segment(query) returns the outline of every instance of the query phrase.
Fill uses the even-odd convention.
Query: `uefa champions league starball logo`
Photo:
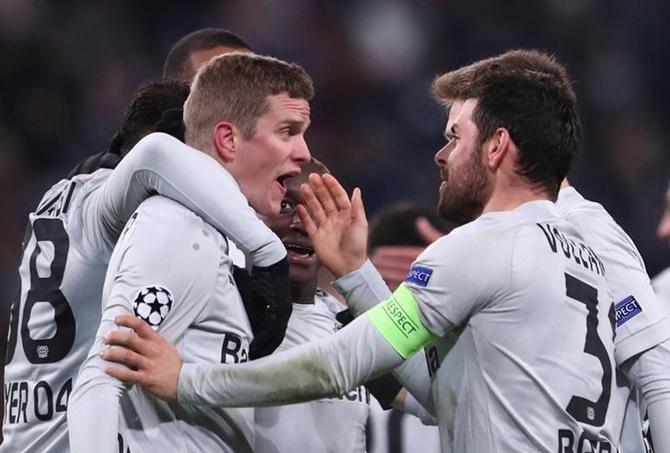
[[[170,291],[162,286],[155,285],[153,286],[148,286],[141,290],[136,297],[133,303],[133,309],[136,316],[150,324],[153,330],[157,330],[160,325],[166,318],[173,304],[173,297]]]

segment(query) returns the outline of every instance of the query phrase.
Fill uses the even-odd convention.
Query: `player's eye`
[[[447,146],[455,146],[458,142],[459,137],[455,135],[449,135],[445,138],[447,138]]]
[[[280,205],[280,214],[287,215],[292,214],[295,210],[295,206],[290,201],[284,200],[283,200]]]

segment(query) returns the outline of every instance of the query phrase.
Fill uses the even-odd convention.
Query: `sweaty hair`
[[[189,94],[189,86],[186,82],[175,80],[157,80],[143,83],[134,94],[123,116],[119,130],[110,144],[110,152],[124,155],[142,138],[155,130],[156,123],[161,119],[164,112],[168,110],[182,108]]]
[[[398,202],[381,209],[370,221],[368,245],[369,252],[380,246],[427,246],[426,242],[418,233],[416,227],[416,220],[421,217],[425,217],[435,228],[446,234],[452,230],[456,225],[438,216],[434,207],[419,204],[412,202]]]
[[[184,108],[184,117],[187,143],[204,151],[212,142],[212,132],[215,125],[222,121],[227,121],[235,125],[241,132],[243,138],[248,139],[254,135],[257,121],[269,108],[267,96],[285,93],[292,98],[310,100],[314,94],[313,81],[301,66],[270,57],[244,53],[232,53],[215,57],[203,66],[196,76]]]
[[[449,107],[454,101],[477,100],[477,105],[473,113],[473,122],[478,127],[480,147],[499,127],[506,128],[519,151],[517,172],[556,198],[561,183],[581,146],[583,134],[582,125],[576,106],[576,97],[566,70],[553,56],[534,50],[513,50],[492,58],[486,59],[444,74],[436,78],[433,84],[433,91],[438,101]]]
[[[163,78],[191,81],[195,75],[195,72],[191,62],[191,55],[195,52],[207,50],[217,47],[227,47],[232,49],[252,51],[252,49],[242,38],[227,30],[219,28],[205,28],[193,32],[181,38],[169,51],[164,64],[163,73]]]

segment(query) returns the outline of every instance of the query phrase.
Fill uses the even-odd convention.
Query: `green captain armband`
[[[402,283],[390,298],[369,310],[367,314],[372,323],[388,342],[403,358],[407,359],[417,352],[433,339],[433,335],[424,327],[420,319],[416,300],[409,289]]]

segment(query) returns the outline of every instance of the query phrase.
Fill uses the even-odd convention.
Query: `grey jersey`
[[[364,452],[366,447],[366,426],[369,413],[370,395],[364,386],[359,386],[340,397],[284,406],[261,407],[256,409],[255,419],[256,427],[256,442],[254,452],[259,453],[284,452],[334,453],[339,452],[345,453]],[[321,290],[317,290],[313,304],[293,304],[293,309],[287,328],[284,340],[278,348],[277,352],[293,348],[301,344],[330,336],[340,328],[341,324],[336,320],[335,314],[347,308],[334,298]]]
[[[138,385],[126,391],[121,382],[105,374],[104,369],[109,365],[97,356],[104,346],[102,340],[105,333],[116,328],[113,320],[118,314],[132,313],[148,322],[177,347],[185,363],[239,363],[247,360],[251,331],[244,307],[232,277],[226,239],[212,227],[181,205],[162,197],[154,197],[142,203],[122,234],[111,258],[103,293],[103,309],[101,322],[94,343],[78,377],[68,410],[72,452],[118,452],[117,437],[120,432],[123,444],[133,452],[166,451],[176,452],[207,451],[245,452],[253,449],[253,409],[227,409],[168,404],[155,398]]]
[[[489,213],[441,238],[424,251],[413,266],[406,283],[416,299],[423,324],[439,339],[428,350],[428,361],[433,373],[433,396],[439,421],[442,449],[446,452],[579,452],[588,439],[600,444],[601,451],[615,451],[615,434],[619,429],[608,416],[609,401],[614,382],[613,335],[614,310],[604,276],[604,266],[577,229],[561,217],[552,202],[534,200],[512,211]]]
[[[670,325],[663,306],[654,293],[641,256],[631,239],[606,211],[602,205],[585,199],[572,186],[561,190],[556,204],[562,214],[579,228],[606,266],[606,278],[616,306],[616,322],[615,357],[617,365],[621,366],[625,361],[661,343],[670,337]],[[627,385],[617,385],[610,406],[611,416],[619,416],[625,420],[620,442],[623,451],[643,451],[641,432],[641,412],[638,406],[638,395]]]
[[[24,246],[24,254],[19,270],[21,285],[19,298],[12,307],[5,379],[5,396],[4,441],[0,451],[53,452],[67,451],[66,410],[74,379],[79,366],[86,356],[100,317],[100,293],[113,243],[110,235],[101,227],[95,207],[95,196],[111,172],[104,170],[93,174],[62,181],[46,193],[35,212],[29,215],[29,227]]]

